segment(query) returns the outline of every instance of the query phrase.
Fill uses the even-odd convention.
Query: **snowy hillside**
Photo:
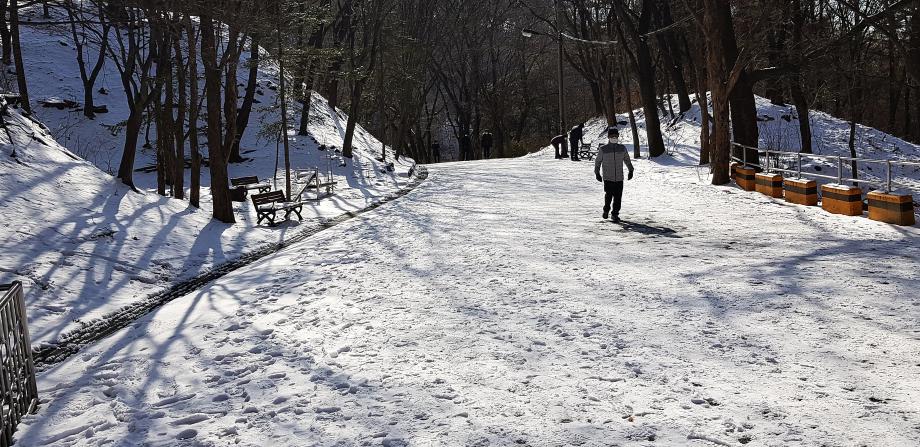
[[[250,202],[234,203],[237,225],[225,225],[210,219],[209,171],[202,168],[202,209],[194,209],[184,202],[155,195],[156,173],[135,172],[135,181],[142,193],[131,192],[108,174],[118,163],[124,136],[117,131],[127,114],[115,67],[106,67],[99,86],[108,93],[97,93],[97,105],[107,105],[109,112],[89,121],[77,110],[36,107],[35,116],[44,126],[23,117],[13,108],[6,118],[9,132],[0,134],[5,153],[0,161],[0,192],[4,196],[0,249],[0,282],[24,281],[32,337],[35,343],[49,342],[86,321],[95,319],[266,244],[278,242],[298,233],[299,223],[295,221],[273,228],[258,225]],[[333,110],[323,98],[314,94],[309,137],[292,136],[292,168],[330,169],[337,183],[334,196],[304,207],[304,219],[326,218],[361,209],[408,185],[412,159],[395,160],[395,170],[389,173],[378,160],[383,145],[359,125],[356,132],[354,158],[345,162],[338,153],[317,150],[318,144],[341,147],[347,117],[339,110]],[[73,49],[66,38],[25,26],[22,39],[28,59],[33,99],[37,101],[53,98],[79,100],[81,87]],[[271,70],[264,70],[260,79],[259,100],[242,146],[246,162],[229,166],[231,177],[256,175],[284,189],[283,163],[276,159],[276,141],[258,136],[264,126],[278,121],[276,110],[265,107],[274,103],[276,81]],[[137,168],[154,164],[152,148],[139,151]],[[394,162],[392,150],[387,148],[387,162]],[[83,155],[95,164],[88,163],[75,154]]]
[[[793,106],[777,106],[764,98],[756,97],[758,111],[761,148],[789,152],[798,152],[801,148],[798,125],[798,117]],[[698,164],[699,159],[701,115],[699,105],[694,101],[691,110],[672,119],[668,114],[661,117],[666,148],[671,159],[657,159],[658,163]],[[857,125],[856,144],[858,157],[871,159],[911,161],[920,161],[920,145],[908,142],[874,128]],[[810,115],[813,152],[817,155],[849,157],[849,122],[819,111],[812,111]],[[894,167],[893,180],[898,185],[913,192],[915,196],[920,196],[920,167]],[[594,147],[606,142],[606,121],[602,118],[594,118],[585,124],[585,143],[591,143]],[[807,160],[803,162],[803,171],[837,176],[836,160]],[[860,176],[867,179],[880,180],[886,177],[885,165],[860,163]],[[621,132],[621,141],[631,148],[633,139],[629,127],[627,114],[620,114],[617,119]],[[647,155],[644,112],[640,108],[635,113],[643,155]],[[553,149],[549,147],[540,152],[540,156],[552,157]],[[794,159],[788,159],[785,168],[795,169]],[[843,171],[845,179],[851,174],[847,163]]]
[[[0,246],[0,283],[19,279],[26,285],[31,330],[34,342],[50,341],[85,320],[96,318],[155,292],[182,278],[187,278],[269,242],[281,241],[297,232],[297,221],[275,228],[255,225],[255,215],[249,202],[235,204],[238,224],[228,225],[211,220],[209,211],[192,208],[185,202],[163,198],[151,192],[136,193],[56,143],[45,129],[11,109],[11,115],[5,118],[10,133],[0,132],[3,154],[0,158],[0,192],[4,200]],[[380,180],[365,182],[361,176],[350,176],[336,197],[305,208],[304,218],[328,217],[359,209],[404,185],[408,179],[402,173],[392,176],[377,172]]]
[[[100,114],[93,120],[86,119],[77,109],[46,108],[36,105],[36,118],[47,126],[58,142],[110,174],[117,170],[123,144],[124,123],[128,115],[124,92],[115,63],[107,60],[97,83],[94,98],[97,106],[106,106],[110,112]],[[330,164],[326,153],[315,150],[320,145],[341,147],[347,118],[341,110],[333,110],[321,96],[314,94],[308,136],[298,136],[293,130],[289,132],[293,157],[292,168],[332,167],[340,186],[349,186],[339,197],[374,196],[374,192],[366,194],[364,187],[388,187],[386,178],[371,178],[368,185],[359,185],[354,179],[370,171],[378,171],[383,166],[375,160],[381,156],[382,144],[362,127],[357,126],[354,142],[354,159],[345,166],[339,166],[341,158],[335,156]],[[22,34],[23,50],[28,56],[27,64],[33,102],[52,100],[82,101],[83,90],[76,61],[76,53],[67,29],[25,27]],[[229,166],[231,177],[258,175],[261,179],[276,176],[278,143],[273,135],[266,135],[266,129],[281,122],[277,94],[278,82],[276,67],[263,64],[260,69],[253,113],[241,144],[241,154],[250,161]],[[136,168],[155,165],[155,150],[150,147],[139,148]],[[153,190],[156,185],[156,173],[135,172],[135,184],[139,187]],[[240,63],[238,75],[241,96],[248,78],[247,51]],[[405,174],[413,164],[412,160],[402,159],[397,164],[396,174]],[[290,127],[295,128],[298,123],[300,104],[292,103]],[[138,144],[143,146],[147,138],[155,139],[156,130],[152,126],[148,132],[145,127]],[[31,8],[26,16],[38,20],[41,8]],[[202,185],[210,185],[209,171],[202,169]],[[202,192],[202,207],[209,209],[207,190]],[[387,147],[387,162],[394,162],[394,152]]]

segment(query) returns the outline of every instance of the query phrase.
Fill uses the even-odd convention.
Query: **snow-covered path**
[[[40,380],[43,408],[16,433],[22,445],[139,445],[252,445],[778,445],[918,445],[920,435],[920,230],[824,214],[820,209],[793,206],[734,188],[698,184],[696,168],[639,161],[636,180],[627,184],[623,227],[600,220],[601,189],[587,163],[559,162],[540,156],[515,160],[433,166],[428,180],[410,195],[222,279],[206,289],[172,303],[85,352],[44,373]]]

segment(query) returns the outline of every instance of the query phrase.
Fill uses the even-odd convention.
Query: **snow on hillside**
[[[345,187],[339,197],[376,196],[378,192],[372,189],[390,189],[401,173],[403,178],[413,164],[412,160],[402,159],[398,161],[394,175],[374,175],[364,181],[362,177],[379,171],[384,166],[375,159],[381,156],[381,143],[360,125],[356,128],[354,158],[345,166],[339,166],[342,158],[333,156],[332,163],[328,159],[329,153],[315,150],[321,144],[341,148],[347,118],[341,110],[333,110],[322,96],[314,94],[308,136],[300,136],[291,131],[292,168],[332,167],[341,187]],[[116,65],[108,59],[96,85],[95,101],[97,106],[107,106],[109,113],[98,114],[95,120],[85,119],[81,112],[71,109],[60,110],[36,105],[36,117],[48,127],[58,142],[95,164],[101,169],[113,174],[117,169],[123,146],[123,124],[129,114]],[[76,51],[65,28],[56,29],[24,27],[22,37],[33,102],[55,99],[82,102],[83,89],[76,60]],[[276,67],[263,63],[259,71],[256,101],[250,123],[241,143],[241,154],[250,161],[230,166],[230,177],[257,175],[261,178],[283,177],[276,169],[278,143],[273,135],[266,135],[264,130],[281,122],[277,100],[278,73]],[[151,166],[155,163],[155,150],[150,147],[139,148],[135,168]],[[153,190],[156,185],[156,174],[135,172],[135,182],[138,187]],[[241,96],[248,78],[248,50],[241,61],[238,74]],[[297,128],[300,104],[291,104],[290,127]],[[145,145],[145,135],[155,139],[155,127],[143,132],[138,145]],[[39,19],[41,7],[28,10],[27,18]],[[202,185],[210,185],[209,172],[205,167],[202,171]],[[209,197],[205,190],[202,194],[204,208],[209,208]],[[394,162],[393,148],[387,148],[387,162]]]
[[[798,117],[793,106],[778,106],[761,97],[756,97],[760,135],[760,148],[788,152],[798,152],[801,148],[798,125]],[[692,166],[698,164],[700,147],[700,125],[701,119],[699,105],[694,101],[691,110],[672,119],[669,115],[662,115],[663,135],[669,159],[657,159],[661,163],[676,163]],[[874,128],[857,124],[856,140],[857,154],[859,158],[920,162],[920,145],[908,142]],[[819,111],[810,111],[813,150],[815,155],[849,157],[849,122]],[[895,166],[892,171],[896,189],[901,188],[920,197],[920,166],[902,167]],[[606,119],[595,118],[588,121],[585,128],[585,143],[590,143],[595,148],[606,141]],[[807,159],[803,160],[803,171],[833,176],[837,176],[837,164],[835,160]],[[878,181],[887,177],[885,164],[859,163],[860,177]],[[617,117],[622,142],[631,148],[633,138],[629,127],[627,114],[622,114]],[[634,111],[639,129],[639,139],[643,154],[647,155],[647,140],[643,110]],[[796,169],[796,162],[794,157],[784,157],[784,168]],[[539,156],[553,156],[552,146],[542,150]],[[850,177],[849,164],[845,160],[844,178]],[[820,184],[829,181],[818,179]],[[872,185],[865,190],[876,188]]]
[[[0,141],[5,144],[0,169],[0,191],[4,199],[0,248],[0,282],[24,281],[33,342],[49,342],[85,321],[94,319],[268,243],[278,242],[299,232],[296,221],[273,228],[258,225],[250,201],[234,204],[238,224],[228,226],[210,219],[209,169],[202,168],[202,210],[190,207],[187,202],[163,198],[155,194],[155,173],[135,172],[135,182],[142,192],[134,194],[97,167],[110,172],[118,166],[123,135],[113,133],[127,115],[116,69],[109,63],[97,87],[106,89],[108,94],[97,94],[97,105],[106,105],[110,112],[89,121],[79,111],[36,107],[35,117],[47,128],[10,110],[8,134],[0,132]],[[343,158],[334,152],[317,150],[318,144],[341,147],[347,117],[339,110],[333,110],[320,95],[314,95],[309,136],[291,135],[292,167],[331,170],[337,183],[334,197],[304,207],[304,219],[330,217],[365,207],[406,186],[414,161],[404,158],[395,162],[395,172],[387,172],[383,163],[377,161],[383,145],[359,125],[356,132],[354,158],[343,165]],[[61,98],[80,100],[81,87],[73,49],[66,38],[26,26],[22,36],[34,100]],[[261,72],[259,101],[241,148],[249,161],[230,166],[230,177],[254,175],[275,181],[279,190],[284,188],[283,161],[276,166],[276,141],[258,136],[263,126],[279,120],[273,107],[276,81],[270,68]],[[152,149],[139,150],[136,167],[154,164]],[[393,162],[393,152],[388,147],[387,162]],[[75,153],[85,156],[97,166],[80,159]],[[18,158],[8,157],[15,148]]]

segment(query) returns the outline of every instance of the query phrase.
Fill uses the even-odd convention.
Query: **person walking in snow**
[[[440,163],[440,147],[439,143],[436,141],[431,143],[431,152],[432,158],[434,163]]]
[[[573,127],[569,134],[569,146],[571,150],[571,161],[579,161],[578,152],[581,145],[583,134],[583,124],[578,124],[577,126]]]
[[[472,147],[471,140],[470,136],[468,132],[464,132],[464,134],[460,137],[459,142],[459,148],[460,152],[459,156],[461,161],[467,161],[472,160]]]
[[[554,137],[551,141],[551,145],[555,148],[555,158],[558,159],[567,158],[567,145],[565,134]]]
[[[595,172],[597,181],[604,183],[605,198],[602,218],[607,219],[610,214],[614,223],[620,222],[619,215],[624,185],[624,163],[628,170],[627,179],[632,180],[634,171],[629,154],[625,146],[619,143],[619,130],[615,127],[608,127],[608,143],[603,145],[599,148],[595,162]],[[611,210],[611,200],[613,201]]]
[[[482,159],[489,159],[491,154],[491,150],[493,145],[493,135],[489,130],[485,130],[480,139],[480,145],[482,149]]]

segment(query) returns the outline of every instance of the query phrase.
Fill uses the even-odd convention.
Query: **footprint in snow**
[[[176,439],[181,440],[185,440],[195,438],[197,435],[197,430],[193,429],[186,429],[181,431],[176,435]]]

